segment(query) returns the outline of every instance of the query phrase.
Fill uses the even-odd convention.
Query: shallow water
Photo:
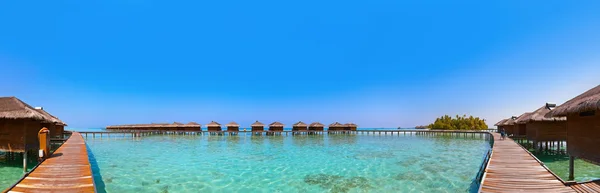
[[[338,135],[262,136],[241,135],[243,136],[154,136],[135,139],[87,139],[92,164],[98,189],[104,189],[108,192],[468,192],[489,147],[489,143],[483,139],[470,139],[435,137],[409,136]]]
[[[561,155],[548,153],[543,151],[537,152],[530,150],[530,151],[534,152],[535,156],[541,161],[553,172],[565,181],[568,180],[569,170],[569,156],[563,154]],[[580,159],[576,159],[574,163],[574,173],[575,181],[581,182],[588,181],[596,179],[600,179],[600,166],[585,161]]]
[[[14,153],[12,157],[7,154],[9,153],[4,152],[0,152],[0,192],[11,186],[15,183],[24,175],[23,168],[23,158],[22,153]],[[37,155],[28,155],[28,169],[31,170],[37,163],[36,159]]]

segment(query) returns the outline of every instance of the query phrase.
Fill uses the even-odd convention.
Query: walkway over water
[[[569,186],[572,188],[576,191],[580,193],[595,193],[600,192],[600,180],[597,180],[593,181],[575,184]]]
[[[481,186],[481,192],[488,192],[492,193],[501,192],[575,192],[574,190],[566,186],[540,162],[532,155],[511,139],[500,140],[500,134],[496,133],[492,133],[494,140],[493,153],[489,162],[484,179]]]
[[[8,192],[91,192],[95,192],[95,188],[92,175],[91,167],[88,158],[87,148],[81,134],[73,132],[71,137],[55,152],[51,156],[43,162],[13,188]]]

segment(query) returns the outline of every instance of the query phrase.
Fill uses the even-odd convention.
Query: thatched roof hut
[[[239,130],[240,125],[238,123],[231,121],[233,122],[231,122],[227,124],[226,123],[227,131],[234,132],[238,132]]]
[[[534,141],[538,142],[543,141],[562,141],[566,140],[566,117],[551,117],[547,116],[551,111],[551,106],[555,106],[547,103],[547,104],[539,108],[526,116],[520,118],[516,120],[518,124],[526,124],[527,132],[527,138]]]
[[[292,125],[292,130],[295,131],[307,130],[308,126],[307,124],[301,121],[298,122]]]
[[[219,122],[212,121],[206,125],[208,131],[222,131],[221,124],[217,123]]]
[[[191,122],[187,123],[187,125],[201,125],[199,123],[195,122]]]
[[[251,131],[264,131],[264,126],[266,125],[258,121],[256,121],[252,124],[251,125]]]
[[[512,133],[516,136],[526,136],[527,133],[526,124],[521,122],[521,119],[528,117],[531,113],[532,112],[526,112],[521,115],[516,119],[514,121],[514,127],[513,129],[514,133]]]
[[[509,119],[503,119],[501,120],[495,124],[494,125],[495,127],[496,125],[499,133],[502,129],[504,129],[503,123],[507,121]]]
[[[595,163],[600,164],[600,136],[600,85],[599,85],[591,89],[568,101],[552,110],[547,116],[567,116],[567,151],[569,155],[590,161]]]
[[[324,129],[324,127],[325,125],[319,122],[315,122],[311,123],[308,127],[308,130],[321,131],[325,130]]]
[[[512,116],[514,117],[509,118],[504,122],[501,125],[505,131],[507,135],[514,135],[516,132],[515,120],[518,118],[516,116]]]
[[[334,122],[336,123],[333,123],[328,126],[328,130],[332,131],[343,130],[344,130],[344,125],[338,122]]]
[[[42,123],[54,123],[57,119],[43,114],[39,111],[15,97],[0,97],[0,134],[0,151],[18,152],[22,152],[26,150],[37,149],[39,146],[37,135],[38,131],[43,128]]]
[[[111,130],[149,130],[172,131],[201,131],[201,125],[195,122],[191,122],[187,124],[179,123],[177,122],[172,123],[174,124],[165,123],[161,123],[141,124],[133,124],[115,125],[107,126],[106,129]]]
[[[357,125],[353,123],[348,123],[344,124],[344,130],[348,130],[355,131],[357,130]]]
[[[587,91],[572,99],[557,107],[548,115],[550,116],[563,116],[580,114],[580,113],[596,111],[600,110],[600,85],[599,85]]]
[[[284,126],[285,125],[279,122],[274,122],[270,124],[269,125],[269,131],[283,131]]]
[[[41,127],[46,127],[50,132],[50,136],[55,137],[63,136],[62,135],[64,131],[64,126],[66,126],[66,123],[65,123],[56,117],[52,115],[46,111],[41,107],[35,107],[35,110],[47,117],[52,121],[48,122],[44,122]]]

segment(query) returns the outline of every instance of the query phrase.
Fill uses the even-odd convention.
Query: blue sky
[[[436,117],[446,114],[470,114],[485,118],[490,126],[502,118],[535,110],[548,101],[561,103],[600,83],[600,2],[596,1],[389,1],[385,0],[363,1],[242,1],[236,0],[214,1],[190,1],[114,0],[92,1],[69,0],[65,1],[0,1],[0,95],[17,97],[34,106],[41,106],[76,128],[101,127],[112,124],[183,121],[194,121],[205,124],[213,120],[221,122],[237,121],[245,127],[255,120],[266,122],[279,121],[290,124],[300,120],[307,122],[355,122],[364,127],[409,127],[429,123]]]

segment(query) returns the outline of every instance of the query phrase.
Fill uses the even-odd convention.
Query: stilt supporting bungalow
[[[283,124],[279,122],[274,122],[269,125],[269,131],[274,132],[282,132],[284,129],[284,124]]]
[[[328,127],[328,132],[331,133],[343,132],[344,128],[344,125],[338,122],[337,122],[330,124]]]
[[[566,116],[567,118],[567,153],[571,156],[569,161],[570,165],[569,180],[574,180],[573,169],[573,160],[576,158],[583,159],[596,164],[600,164],[600,91],[600,85],[595,87],[572,99],[559,106],[550,112],[549,116],[559,117]]]
[[[207,131],[214,134],[215,133],[220,133],[222,131],[221,124],[218,123],[214,121],[212,121],[206,125],[207,127]]]
[[[43,124],[48,123],[54,123],[55,119],[52,117],[41,113],[34,108],[15,97],[0,97],[0,134],[0,151],[23,153],[23,168],[24,172],[27,172],[27,164],[28,152],[31,151],[32,155],[36,155],[40,146],[38,138],[38,132],[43,128]]]
[[[231,122],[226,125],[228,133],[233,134],[238,133],[239,131],[239,127],[241,126],[237,123],[232,121],[233,122]]]
[[[308,125],[305,123],[301,121],[298,122],[292,125],[292,131],[304,131],[308,129]]]
[[[311,132],[308,132],[313,134],[320,131],[320,132],[324,131],[324,124],[323,124],[319,122],[315,122],[311,123],[308,127],[308,130]]]
[[[533,146],[537,151],[546,150],[552,150],[560,153],[562,146],[565,142],[567,137],[566,122],[566,117],[553,117],[547,116],[556,105],[554,104],[546,103],[545,105],[539,108],[526,116],[520,118],[516,120],[517,124],[525,124],[527,129],[526,136],[528,140],[533,142]],[[556,146],[556,149],[552,149],[544,143],[548,143],[552,146]]]
[[[251,131],[254,133],[260,133],[258,132],[262,133],[264,130],[264,126],[266,125],[258,121],[256,121],[252,124],[251,125]]]

